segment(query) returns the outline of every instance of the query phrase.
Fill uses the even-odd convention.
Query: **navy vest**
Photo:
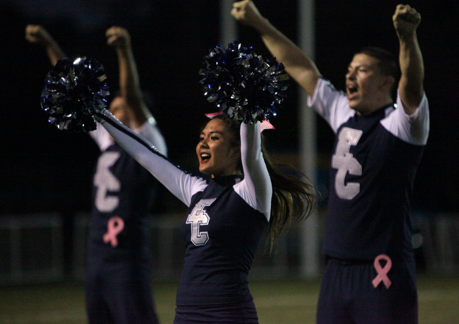
[[[100,154],[93,183],[93,194],[92,221],[89,241],[90,255],[101,257],[109,257],[113,255],[124,255],[141,254],[146,257],[150,257],[147,248],[149,241],[147,217],[151,211],[157,188],[157,180],[116,143]],[[107,231],[108,221],[115,216],[120,217],[124,223],[124,229],[116,235],[118,245],[114,247],[109,243],[104,242],[103,238]]]
[[[258,244],[268,223],[264,214],[252,208],[234,191],[235,176],[210,179],[205,191],[196,193],[193,197],[185,219],[181,225],[181,231],[186,243],[186,249],[184,265],[180,284],[177,294],[177,305],[202,305],[236,303],[253,300],[248,288],[247,278]]]
[[[415,175],[421,160],[424,146],[413,145],[401,140],[386,130],[380,123],[386,116],[387,105],[367,116],[360,116],[356,114],[339,127],[335,141],[330,173],[330,190],[324,248],[325,255],[337,258],[363,260],[372,260],[381,253],[387,254],[394,260],[403,260],[412,259],[413,248],[411,238],[410,203]]]

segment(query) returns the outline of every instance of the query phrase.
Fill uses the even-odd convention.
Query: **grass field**
[[[84,307],[84,292],[82,283],[67,282],[54,284],[0,287],[0,324],[79,324],[86,323],[86,317]],[[254,281],[249,285],[254,296],[261,324],[298,323],[315,323],[315,313],[320,281]],[[420,324],[459,324],[459,276],[422,276],[418,276],[419,310]],[[162,323],[172,323],[175,309],[174,303],[177,284],[173,283],[155,283],[154,288],[157,311]]]

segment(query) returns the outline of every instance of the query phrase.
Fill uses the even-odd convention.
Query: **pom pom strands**
[[[48,118],[49,123],[55,125],[58,129],[74,132],[87,132],[96,129],[94,117],[95,113],[100,111],[106,107],[106,99],[103,98],[109,94],[104,67],[98,61],[85,57],[79,57],[75,59],[66,58],[58,61],[56,65],[50,70],[45,79],[45,87],[41,95],[41,106]]]
[[[278,109],[286,96],[288,76],[284,70],[284,66],[273,61],[267,60],[253,52],[252,47],[247,48],[242,46],[240,42],[229,43],[226,50],[220,44],[209,52],[203,60],[207,67],[199,71],[204,77],[200,82],[203,86],[204,95],[210,103],[215,104],[218,109],[232,118],[236,118],[239,122],[252,123],[259,121],[268,120],[271,115],[276,117]]]

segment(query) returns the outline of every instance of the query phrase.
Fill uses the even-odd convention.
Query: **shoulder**
[[[398,95],[395,107],[386,109],[386,117],[381,122],[382,126],[388,131],[398,138],[408,143],[416,145],[426,145],[430,129],[429,103],[425,94],[424,94],[419,105],[414,113],[410,115],[407,114],[403,108],[403,103]]]
[[[325,119],[331,127],[336,134],[338,127],[355,114],[355,111],[350,108],[348,99],[345,93],[336,89],[327,79],[320,78],[317,83],[314,96],[308,98],[308,106],[312,107],[315,111]]]

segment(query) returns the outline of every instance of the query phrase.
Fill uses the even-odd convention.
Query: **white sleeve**
[[[203,191],[207,184],[205,180],[194,176],[189,175],[173,164],[150,143],[125,126],[111,114],[108,110],[105,109],[96,115],[101,119],[101,124],[120,145],[126,151],[138,162],[144,167],[173,194],[180,200],[188,206],[190,205],[191,198],[196,192]]]
[[[131,129],[142,137],[150,142],[163,155],[167,156],[167,147],[164,138],[158,128],[154,125],[146,121],[143,125],[138,128],[131,127]],[[105,151],[108,147],[114,143],[114,141],[109,134],[106,129],[99,124],[96,125],[96,130],[89,133],[91,137],[99,147],[100,151]]]
[[[97,123],[96,126],[96,130],[90,132],[91,137],[98,146],[101,152],[105,151],[108,147],[112,145],[114,142],[110,135],[101,125]]]
[[[147,121],[141,127],[137,129],[133,129],[135,132],[148,141],[162,154],[166,156],[167,156],[167,148],[165,140],[157,126],[152,124]]]
[[[269,222],[271,211],[271,202],[273,191],[271,180],[265,163],[261,149],[261,138],[259,122],[255,124],[248,124],[242,123],[240,132],[241,142],[241,157],[244,175],[244,180],[235,185],[234,189],[250,206],[264,214]]]
[[[427,98],[425,92],[415,113],[411,115],[407,115],[404,109],[399,95],[397,93],[397,108],[388,117],[381,121],[381,124],[391,133],[398,138],[408,143],[416,145],[426,145],[427,143],[430,127],[429,107]]]
[[[349,102],[346,95],[341,91],[336,90],[330,82],[320,77],[317,83],[313,97],[308,97],[307,104],[326,120],[331,127],[334,133],[336,133],[341,124],[342,124],[355,114],[355,111],[349,107]]]

